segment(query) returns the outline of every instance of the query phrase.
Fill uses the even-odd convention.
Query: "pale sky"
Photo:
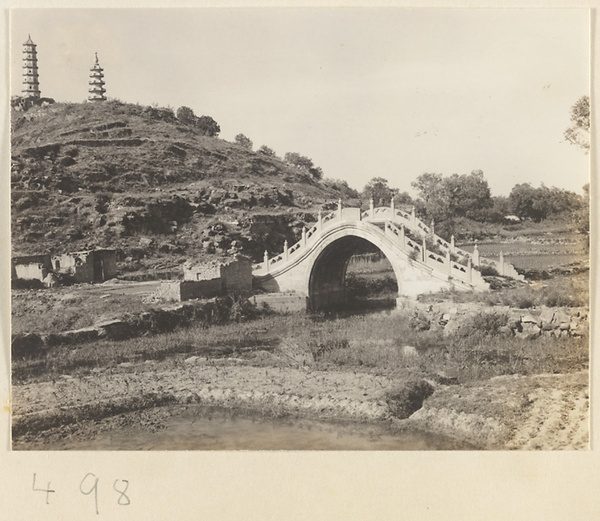
[[[221,137],[230,141],[241,131],[254,142],[254,149],[267,144],[281,156],[292,151],[311,157],[329,178],[343,179],[359,190],[374,176],[386,177],[392,187],[410,191],[410,183],[422,172],[437,172],[446,175],[483,170],[494,195],[507,195],[515,183],[545,184],[579,192],[589,178],[589,156],[563,140],[571,106],[584,94],[589,94],[589,17],[586,9],[527,10],[523,9],[255,9],[13,10],[11,22],[12,94],[20,93],[22,45],[30,34],[38,49],[41,95],[60,101],[80,102],[86,99],[89,73],[96,50],[105,73],[107,96],[129,102],[173,107],[188,106],[198,115],[211,115],[221,126]]]

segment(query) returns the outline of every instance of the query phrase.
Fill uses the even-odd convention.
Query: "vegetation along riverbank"
[[[487,294],[444,293],[430,296],[395,310],[368,314],[328,316],[296,314],[280,315],[265,309],[223,303],[222,315],[214,321],[184,325],[172,331],[125,339],[98,338],[91,342],[60,344],[21,357],[13,355],[13,437],[15,449],[62,447],[70,440],[93,439],[98,430],[120,429],[132,412],[155,411],[141,428],[160,429],[166,417],[156,406],[179,404],[197,404],[253,411],[268,417],[316,418],[325,420],[382,423],[391,429],[415,429],[442,434],[478,448],[586,448],[588,440],[588,318],[585,306],[587,278],[586,272],[556,281],[564,300],[560,303],[548,287],[499,289]]]

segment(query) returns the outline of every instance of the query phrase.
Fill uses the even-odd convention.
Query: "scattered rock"
[[[401,347],[401,351],[402,355],[406,357],[417,357],[420,355],[419,354],[416,348],[412,346],[406,345]]]

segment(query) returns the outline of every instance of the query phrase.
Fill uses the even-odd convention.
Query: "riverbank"
[[[203,306],[148,312],[142,318],[155,326],[149,330],[124,326],[146,323],[130,315],[121,321],[125,335],[98,335],[93,339],[76,336],[69,342],[45,342],[42,349],[21,352],[13,345],[12,378],[13,447],[18,450],[92,448],[101,433],[115,435],[114,449],[122,449],[131,429],[137,429],[150,448],[155,447],[151,436],[166,429],[183,408],[200,409],[204,407],[260,418],[288,418],[290,422],[306,421],[344,423],[358,431],[370,425],[391,436],[418,433],[450,441],[424,447],[432,449],[586,449],[589,438],[588,428],[589,406],[588,379],[589,360],[588,307],[572,306],[586,301],[584,273],[540,288],[500,289],[485,295],[451,293],[433,295],[390,312],[337,315],[277,314],[240,303],[206,314]],[[178,312],[185,318],[174,322],[172,314]],[[175,438],[172,447],[182,446]]]
[[[167,363],[152,362],[125,363],[115,368],[95,370],[92,374],[74,377],[65,375],[55,380],[13,386],[13,444],[15,450],[68,448],[72,445],[85,446],[85,440],[92,442],[101,433],[119,432],[132,427],[146,431],[149,436],[163,428],[175,405],[200,405],[247,411],[266,417],[302,418],[384,425],[387,432],[417,430],[455,440],[458,446],[480,449],[585,449],[589,440],[588,425],[589,396],[587,371],[558,375],[502,376],[469,385],[446,385],[434,382],[435,390],[420,409],[407,419],[394,419],[386,400],[387,393],[399,384],[396,378],[364,372],[319,371],[287,367],[256,367],[239,358],[215,359],[191,357],[180,361]]]

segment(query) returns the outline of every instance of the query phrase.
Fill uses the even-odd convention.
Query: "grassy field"
[[[195,324],[166,333],[147,335],[120,341],[101,339],[85,343],[55,346],[12,361],[13,439],[17,449],[59,449],[70,440],[94,440],[99,428],[108,433],[123,426],[137,425],[136,414],[147,410],[153,420],[144,424],[148,445],[153,446],[153,432],[171,415],[171,405],[197,404],[252,411],[263,417],[287,415],[337,421],[380,422],[395,419],[431,433],[450,436],[479,448],[585,448],[587,444],[589,339],[584,329],[579,337],[537,335],[535,339],[516,337],[502,329],[508,317],[506,306],[527,309],[542,305],[587,305],[587,272],[575,276],[554,278],[544,284],[500,289],[485,293],[445,292],[424,297],[412,307],[384,312],[340,315],[274,314],[265,309],[254,315],[229,313],[229,322],[204,326]],[[460,328],[450,331],[431,316],[431,327],[420,328],[420,310],[441,306],[450,309],[458,305],[472,310],[471,315],[455,314],[453,320],[461,320]],[[93,301],[95,314],[122,309],[137,299],[137,307],[142,306],[139,295],[114,295]],[[71,301],[69,314],[79,321],[86,299],[65,296],[62,290],[54,294]],[[57,328],[64,323],[50,320],[55,302],[38,323]],[[566,420],[556,423],[553,410]]]
[[[89,374],[98,368],[116,367],[120,364],[156,360],[169,364],[194,356],[213,358],[240,357],[252,365],[265,366],[298,365],[318,370],[337,369],[374,372],[394,376],[428,376],[444,373],[465,382],[506,374],[530,374],[579,370],[588,366],[588,339],[541,337],[535,341],[498,336],[493,332],[479,331],[475,325],[469,335],[444,336],[441,330],[418,331],[411,322],[411,313],[407,311],[330,318],[302,315],[273,315],[246,322],[212,326],[208,328],[193,327],[166,334],[116,341],[106,340],[72,346],[55,346],[46,356],[13,361],[13,377],[16,381],[56,378],[63,374]]]

